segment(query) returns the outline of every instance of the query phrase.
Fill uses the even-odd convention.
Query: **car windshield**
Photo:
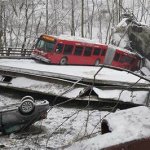
[[[39,40],[38,41],[36,45],[36,48],[40,50],[43,50],[45,52],[50,52],[54,49],[55,43],[55,42],[50,41],[46,41],[41,39]]]

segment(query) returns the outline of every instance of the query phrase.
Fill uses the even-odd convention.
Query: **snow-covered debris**
[[[118,101],[129,102],[137,104],[146,105],[147,103],[147,97],[149,93],[148,91],[138,91],[122,90],[117,90],[113,89],[109,90],[103,90],[95,88],[94,89],[94,90],[97,94],[99,98],[106,99],[112,99]]]
[[[143,67],[139,70],[146,76],[150,76],[150,70],[148,68],[144,67]]]
[[[150,71],[150,62],[147,58],[145,61],[145,65]]]
[[[125,28],[126,29],[128,24],[127,23],[128,18],[123,18],[120,22],[116,27],[116,29],[115,27],[116,31],[122,31],[123,29],[123,32]]]
[[[119,47],[125,49],[123,48],[129,47],[130,43],[129,38],[127,34],[128,26],[127,20],[129,19],[125,18],[117,25],[117,26],[112,28],[112,39],[111,43],[114,45],[119,46]]]
[[[150,26],[145,24],[141,22],[138,22],[133,16],[129,16],[124,18],[123,18],[120,23],[113,28],[112,33],[112,41],[111,43],[115,45],[123,48],[127,48],[127,49],[136,51],[144,56],[146,56],[149,60],[150,55],[149,48],[150,50],[149,44],[150,40],[149,39],[150,30]]]
[[[142,69],[141,67],[140,71],[137,72],[139,72],[143,73],[141,74],[143,75],[147,78],[150,79],[150,61],[147,59],[145,59],[145,64],[144,62]]]
[[[150,132],[149,127],[150,129],[150,115],[149,117],[150,110],[149,108],[141,106],[141,107],[132,108],[127,110],[118,111],[109,115],[104,119],[107,120],[109,128],[111,131],[111,132],[91,138],[87,140],[80,141],[76,143],[75,143],[70,147],[66,149],[70,150],[74,150],[78,149],[82,150],[87,149],[85,150],[97,149],[101,149],[115,145],[139,139],[141,139],[150,137]]]

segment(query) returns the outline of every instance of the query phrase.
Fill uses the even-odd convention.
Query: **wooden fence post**
[[[6,55],[6,56],[10,56],[10,52],[12,51],[12,48],[8,48]]]

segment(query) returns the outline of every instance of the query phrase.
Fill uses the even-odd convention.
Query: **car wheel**
[[[96,60],[94,65],[97,66],[100,64],[100,60],[96,59],[98,60]]]
[[[31,101],[35,102],[34,98],[31,96],[25,96],[21,99],[22,103],[24,100],[33,100]]]
[[[19,107],[20,112],[23,114],[30,114],[34,111],[35,105],[33,101],[31,100],[24,100]]]
[[[67,63],[67,59],[68,58],[64,57],[60,60],[60,65],[66,65]]]

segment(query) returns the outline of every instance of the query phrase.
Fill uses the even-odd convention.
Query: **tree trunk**
[[[64,8],[64,0],[62,0],[62,6],[61,4],[62,7],[62,11]]]
[[[34,11],[33,11],[31,19],[31,22],[30,33],[28,37],[29,37],[27,45],[27,49],[28,48],[30,47],[31,49],[31,44],[30,46],[31,42],[31,40],[33,29],[34,17],[35,17],[34,15]],[[32,10],[34,10],[34,2],[32,0]]]
[[[46,20],[45,33],[48,34],[48,0],[46,0]]]
[[[90,38],[91,40],[93,35],[93,33],[92,35],[93,31],[93,22],[94,16],[95,4],[94,0],[92,0],[93,7],[92,8],[91,21],[91,26],[90,33],[91,31]]]
[[[25,7],[26,5],[25,10],[25,23],[24,36],[24,40],[22,46],[22,50],[21,53],[23,57],[24,54],[24,49],[26,44],[27,36],[27,32],[29,20],[28,15],[28,0],[25,1]]]
[[[38,37],[39,29],[41,22],[41,20],[43,13],[41,12],[38,22],[36,27],[35,34],[36,32],[36,37]]]
[[[4,27],[3,26],[4,30],[3,28],[4,31],[3,36],[4,42],[4,46],[7,47],[7,42],[6,33],[8,22],[7,18],[6,20],[5,17],[6,19],[6,12],[5,8],[6,9],[4,4],[3,10],[4,16],[3,14],[4,18]]]
[[[57,35],[57,9],[56,8],[57,2],[58,1],[54,0],[54,23],[55,31],[55,35]]]
[[[71,0],[71,7],[72,11],[71,15],[72,13],[71,22],[71,35],[74,36],[75,36],[75,32],[74,19],[74,0]]]
[[[81,37],[84,37],[84,0],[82,0],[82,4],[81,13]]]
[[[100,6],[98,2],[100,1],[96,0],[96,5],[98,12],[98,19],[99,25],[98,23],[99,27],[99,35],[98,33],[99,42],[103,42],[102,38],[103,40],[102,35],[103,37],[102,30],[102,20],[101,13],[100,9],[102,4],[102,0],[101,1]]]
[[[2,16],[3,18],[2,14],[3,16],[3,2],[0,2],[0,48],[3,47],[2,39],[3,33],[3,21]]]

